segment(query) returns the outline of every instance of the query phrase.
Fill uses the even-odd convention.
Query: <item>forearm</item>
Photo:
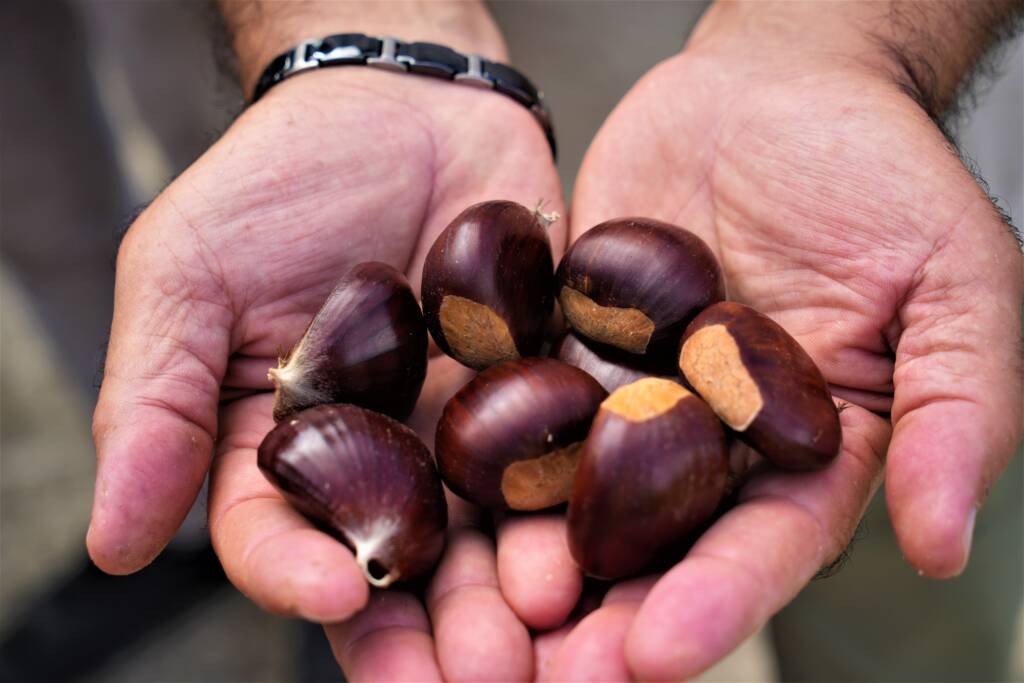
[[[934,116],[941,116],[974,66],[999,39],[1012,33],[1024,14],[1024,4],[1019,0],[888,0],[871,2],[717,2],[705,15],[690,41],[690,45],[729,44],[732,48],[750,51],[779,48],[791,54],[805,52],[808,59],[844,59],[884,71],[893,76]]]
[[[403,2],[280,0],[218,0],[239,64],[239,71],[243,92],[250,94],[261,71],[274,57],[302,40],[344,32],[358,32],[374,35],[391,35],[401,39],[442,43],[460,51],[480,54],[491,59],[506,60],[505,47],[499,31],[482,3],[475,0],[436,1],[422,0]]]

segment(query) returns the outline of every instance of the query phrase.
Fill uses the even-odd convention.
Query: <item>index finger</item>
[[[301,617],[318,622],[336,622],[347,618],[367,604],[368,585],[351,552],[343,543],[319,530],[293,509],[271,485],[257,467],[256,448],[273,425],[271,417],[272,394],[262,394],[227,404],[222,413],[222,438],[211,473],[209,504],[209,520],[211,540],[228,577],[237,588],[262,607],[274,613]]]
[[[763,626],[773,614],[789,602],[822,566],[833,560],[844,549],[878,484],[890,430],[885,420],[853,405],[841,413],[844,443],[840,457],[827,469],[809,473],[773,472],[752,480],[741,493],[740,505],[725,515],[704,534],[682,562],[668,572],[652,589],[637,613],[625,644],[625,656],[631,673],[642,680],[673,680],[691,677],[711,666]]]

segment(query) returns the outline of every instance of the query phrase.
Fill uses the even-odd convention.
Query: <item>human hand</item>
[[[251,599],[272,612],[328,623],[343,622],[369,603],[354,620],[327,628],[336,652],[351,679],[528,678],[532,661],[529,636],[498,593],[493,546],[483,535],[467,527],[474,513],[454,504],[448,549],[423,605],[417,596],[395,589],[372,598],[349,550],[295,513],[257,470],[255,449],[272,426],[267,370],[299,337],[337,279],[357,262],[380,259],[404,270],[417,291],[424,254],[450,219],[473,202],[506,197],[530,205],[542,198],[562,214],[560,187],[543,133],[528,111],[501,95],[418,77],[354,68],[303,74],[280,84],[247,111],[216,144],[162,193],[128,231],[119,253],[114,318],[105,377],[93,424],[100,466],[88,546],[94,561],[107,572],[128,573],[148,564],[172,536],[195,499],[212,460],[209,505],[209,533],[230,580]],[[421,401],[410,422],[428,442],[444,399],[471,374],[447,358],[432,358]],[[258,57],[243,63],[243,78],[252,84],[253,68],[302,38],[331,33],[351,23],[296,27],[296,35],[281,36]],[[472,36],[463,42],[410,28],[411,35],[503,59],[500,38]],[[563,220],[552,227],[551,241],[559,253],[566,239]]]
[[[780,7],[726,5],[712,9],[685,52],[659,66],[639,82],[607,120],[586,156],[573,199],[571,235],[616,216],[648,216],[687,227],[707,241],[722,260],[731,298],[751,304],[780,322],[810,352],[842,403],[843,452],[830,468],[812,473],[767,472],[751,479],[739,493],[739,504],[711,527],[681,562],[663,575],[619,583],[606,595],[603,606],[562,637],[547,671],[552,680],[676,680],[700,673],[758,629],[846,546],[885,468],[890,512],[903,553],[916,570],[933,578],[957,575],[967,562],[975,513],[1021,437],[1020,343],[1021,255],[1007,227],[934,123],[893,77],[900,72],[873,43],[842,34],[850,18],[833,25],[818,5],[795,3]],[[873,412],[892,413],[892,441],[888,423]],[[814,10],[810,26],[799,13]],[[945,101],[934,92],[923,101]]]

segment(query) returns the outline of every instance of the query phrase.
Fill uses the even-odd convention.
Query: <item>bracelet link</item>
[[[309,39],[298,44],[291,52],[281,73],[281,80],[285,79],[297,73],[319,67],[319,61],[317,57],[317,51],[322,41],[313,39]]]
[[[483,73],[483,60],[479,55],[473,54],[466,55],[468,61],[467,72],[456,74],[453,79],[465,85],[486,89],[494,89],[495,83]]]
[[[380,57],[371,57],[366,60],[366,65],[377,68],[394,71],[407,71],[408,65],[398,59],[398,40],[392,37],[382,37],[381,42]]]

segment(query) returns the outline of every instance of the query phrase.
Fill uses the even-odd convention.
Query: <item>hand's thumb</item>
[[[148,237],[135,225],[119,251],[114,316],[103,384],[94,417],[93,430],[98,459],[94,504],[87,543],[92,560],[105,571],[120,574],[134,571],[148,564],[169,541],[194,502],[210,462],[215,435],[219,387],[225,369],[232,315],[217,280],[201,267],[186,265],[171,248]]]
[[[929,576],[946,577],[958,574],[967,563],[976,512],[988,489],[1006,465],[1021,435],[1022,387],[1020,347],[1021,311],[1021,256],[1004,233],[1004,227],[986,204],[967,224],[970,235],[961,230],[929,258],[918,283],[900,312],[904,330],[898,345],[895,371],[894,430],[886,471],[886,487],[891,518],[902,549],[910,563]]]

